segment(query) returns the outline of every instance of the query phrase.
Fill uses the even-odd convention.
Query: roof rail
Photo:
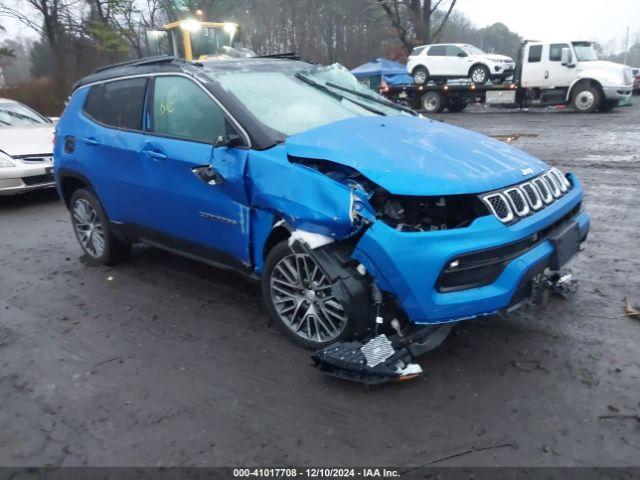
[[[98,73],[109,69],[122,67],[129,66],[138,66],[159,63],[164,63],[173,61],[178,59],[178,57],[167,55],[160,55],[141,59],[136,59],[118,63],[107,65],[96,69],[92,71],[92,74]]]
[[[296,60],[300,60],[300,56],[295,53],[296,52],[290,51],[292,52],[284,52],[272,54],[262,55],[257,55],[252,58],[278,58]]]

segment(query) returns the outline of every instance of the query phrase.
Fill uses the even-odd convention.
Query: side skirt
[[[228,254],[217,249],[196,243],[135,224],[129,224],[110,221],[109,228],[115,235],[129,242],[140,242],[155,248],[161,249],[173,254],[206,264],[220,269],[233,271],[242,275],[252,282],[259,282],[260,277],[253,272],[250,267]]]

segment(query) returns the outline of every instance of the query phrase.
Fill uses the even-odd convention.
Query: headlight
[[[14,167],[15,165],[11,160],[13,159],[8,155],[3,152],[0,151],[0,168],[3,167]]]

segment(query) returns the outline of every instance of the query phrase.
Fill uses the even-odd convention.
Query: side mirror
[[[561,64],[568,67],[573,67],[571,50],[570,49],[566,47],[562,49],[561,54]]]
[[[456,55],[459,57],[463,58],[468,56],[468,54],[464,52],[460,52]]]
[[[228,147],[230,148],[243,146],[244,142],[243,138],[237,134],[230,134],[225,137],[221,136],[217,138],[214,144],[214,147]]]
[[[192,169],[192,173],[198,178],[204,182],[212,186],[218,185],[223,183],[224,179],[221,174],[209,165],[203,165]]]

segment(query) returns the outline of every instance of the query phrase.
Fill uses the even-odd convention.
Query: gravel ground
[[[627,466],[640,464],[640,321],[623,316],[624,298],[640,304],[640,195],[640,100],[636,106],[602,114],[585,115],[547,110],[532,112],[485,112],[478,109],[459,114],[438,114],[438,119],[493,135],[524,134],[514,144],[557,166],[575,171],[584,183],[593,226],[586,248],[570,266],[580,282],[579,292],[569,301],[553,299],[544,311],[530,309],[509,317],[466,322],[437,350],[422,357],[423,379],[374,388],[329,379],[311,368],[308,353],[292,345],[271,323],[261,305],[258,288],[237,276],[149,248],[137,248],[130,262],[111,268],[91,268],[82,263],[66,211],[51,190],[0,201],[0,465],[418,465],[467,449],[473,452],[436,462],[440,465],[534,465]]]

